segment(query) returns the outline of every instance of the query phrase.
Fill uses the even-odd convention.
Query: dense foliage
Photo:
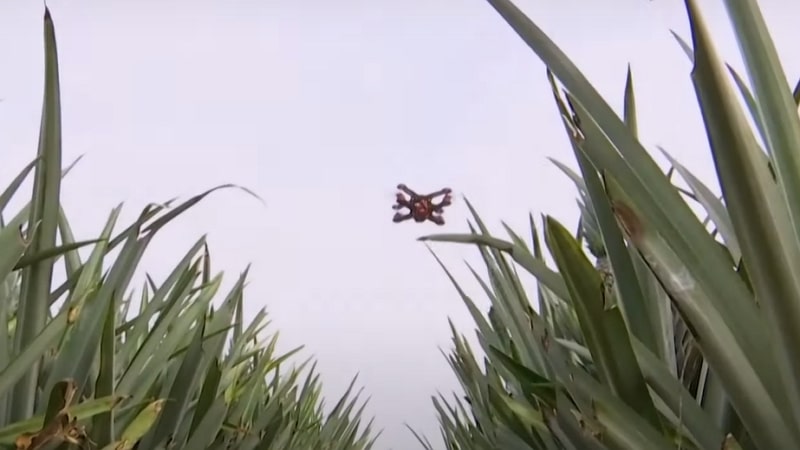
[[[671,166],[665,173],[638,140],[632,78],[629,73],[621,119],[562,51],[509,0],[487,0],[545,64],[555,100],[577,160],[580,174],[558,164],[575,182],[580,195],[581,224],[575,236],[550,216],[542,221],[544,241],[557,269],[548,268],[533,217],[530,244],[506,226],[510,239],[494,238],[473,210],[475,225],[470,234],[428,236],[424,240],[477,244],[486,266],[486,276],[476,275],[492,305],[485,316],[453,279],[475,322],[483,357],[480,361],[462,334],[453,329],[455,347],[448,359],[467,396],[434,399],[447,449],[631,449],[730,449],[767,450],[796,448],[800,438],[800,171],[799,85],[792,94],[756,0],[725,0],[751,85],[719,59],[695,0],[686,0],[693,46],[678,39],[695,66],[691,74],[722,193],[720,197],[662,149]],[[525,292],[516,271],[519,267],[537,277],[537,291]],[[678,174],[687,188],[678,187],[672,177]],[[756,137],[743,109],[748,111],[755,124]],[[434,447],[422,436],[419,441],[429,450]],[[698,205],[707,217],[694,213]],[[737,100],[734,85],[744,101]]]
[[[319,378],[309,361],[286,368],[287,362],[299,349],[281,355],[276,353],[276,336],[263,342],[266,315],[263,310],[247,323],[243,317],[246,270],[228,293],[220,293],[222,274],[213,271],[204,238],[198,239],[163,281],[148,276],[136,295],[130,286],[142,256],[156,233],[216,188],[176,205],[148,205],[134,223],[120,228],[117,223],[121,207],[113,209],[98,239],[76,242],[61,202],[62,163],[58,66],[54,28],[49,12],[45,12],[44,29],[46,80],[38,155],[0,195],[0,210],[6,218],[0,229],[0,322],[7,324],[6,332],[0,334],[0,445],[25,450],[52,448],[150,449],[363,450],[371,448],[375,439],[369,425],[361,426],[362,405],[350,387],[337,403],[324,412]],[[30,173],[34,178],[32,198],[22,210],[9,214],[5,209]],[[53,275],[63,265],[66,282],[56,284]],[[79,250],[92,249],[85,260]]]

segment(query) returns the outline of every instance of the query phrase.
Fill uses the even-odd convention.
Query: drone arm
[[[393,220],[394,223],[399,223],[407,220],[412,218],[413,214],[410,212],[406,214],[403,214],[398,212],[394,215]]]
[[[452,190],[449,188],[444,188],[427,195],[426,197],[428,197],[432,198],[444,195],[446,196],[452,193]]]
[[[398,184],[397,189],[405,193],[411,197],[413,199],[421,196],[418,195],[418,194],[406,186],[407,185],[400,183],[402,184]],[[400,195],[399,193],[398,196]]]
[[[430,221],[440,226],[444,225],[445,224],[445,220],[444,219],[441,215],[433,214],[428,217]]]

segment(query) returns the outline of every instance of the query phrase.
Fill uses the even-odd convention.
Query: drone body
[[[451,189],[445,188],[429,194],[423,195],[418,194],[403,184],[398,184],[397,189],[401,191],[396,194],[396,202],[392,209],[397,211],[404,208],[409,211],[405,213],[398,212],[394,215],[393,222],[398,223],[411,219],[418,223],[429,221],[441,226],[445,223],[442,214],[444,208],[452,204]],[[433,200],[440,196],[444,196],[442,200],[437,203]]]

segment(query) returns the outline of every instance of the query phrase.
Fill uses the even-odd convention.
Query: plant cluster
[[[486,276],[475,275],[492,305],[485,316],[453,279],[475,322],[483,358],[478,358],[464,336],[453,329],[454,350],[447,357],[465,392],[465,398],[433,398],[447,449],[493,449],[767,450],[796,448],[800,438],[800,183],[800,123],[797,104],[800,85],[791,92],[756,0],[725,0],[752,87],[717,55],[695,0],[686,0],[693,45],[679,41],[694,65],[691,74],[721,189],[720,197],[664,150],[670,169],[664,172],[638,140],[632,77],[629,70],[622,117],[618,116],[564,53],[509,0],[487,0],[547,66],[547,76],[581,174],[557,163],[578,186],[581,223],[575,235],[550,216],[543,218],[544,243],[558,270],[548,267],[534,220],[531,216],[531,245],[506,225],[510,239],[494,238],[473,209],[475,225],[469,234],[427,236],[423,240],[477,244],[486,266]],[[537,278],[536,292],[526,292],[516,272],[519,267]],[[672,181],[676,173],[689,188],[681,188]],[[427,439],[417,436],[426,449],[434,448]],[[753,120],[755,132],[746,119],[746,111]]]
[[[57,51],[52,18],[47,10],[44,17],[45,67],[45,90],[38,155],[0,195],[0,212],[11,219],[0,224],[0,322],[6,325],[0,336],[0,446],[22,450],[93,448],[109,450],[145,449],[370,450],[377,436],[360,419],[364,407],[351,387],[327,412],[323,410],[320,379],[310,361],[286,368],[287,362],[300,348],[281,355],[276,352],[277,335],[263,341],[267,315],[263,310],[247,323],[243,316],[243,293],[247,272],[242,273],[229,293],[220,292],[222,273],[213,272],[205,238],[198,239],[163,281],[148,276],[136,295],[130,286],[142,256],[157,232],[218,188],[210,190],[179,204],[148,205],[134,222],[122,228],[117,225],[122,206],[113,209],[98,239],[77,242],[60,202],[62,178],[72,166],[62,171],[61,124]],[[29,203],[13,215],[5,211],[11,199],[32,172],[33,192]],[[65,282],[56,284],[53,275],[63,265]],[[78,251],[91,248],[87,258]]]

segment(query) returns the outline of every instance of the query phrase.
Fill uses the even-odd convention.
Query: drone
[[[445,188],[426,195],[421,195],[408,188],[405,184],[400,184],[396,187],[400,191],[396,195],[396,202],[392,208],[396,211],[406,208],[409,212],[405,213],[397,212],[393,218],[393,222],[398,223],[411,219],[418,223],[429,221],[441,226],[445,223],[444,219],[442,215],[444,208],[452,204],[451,188]],[[443,196],[442,200],[437,203],[434,202],[434,198]]]

